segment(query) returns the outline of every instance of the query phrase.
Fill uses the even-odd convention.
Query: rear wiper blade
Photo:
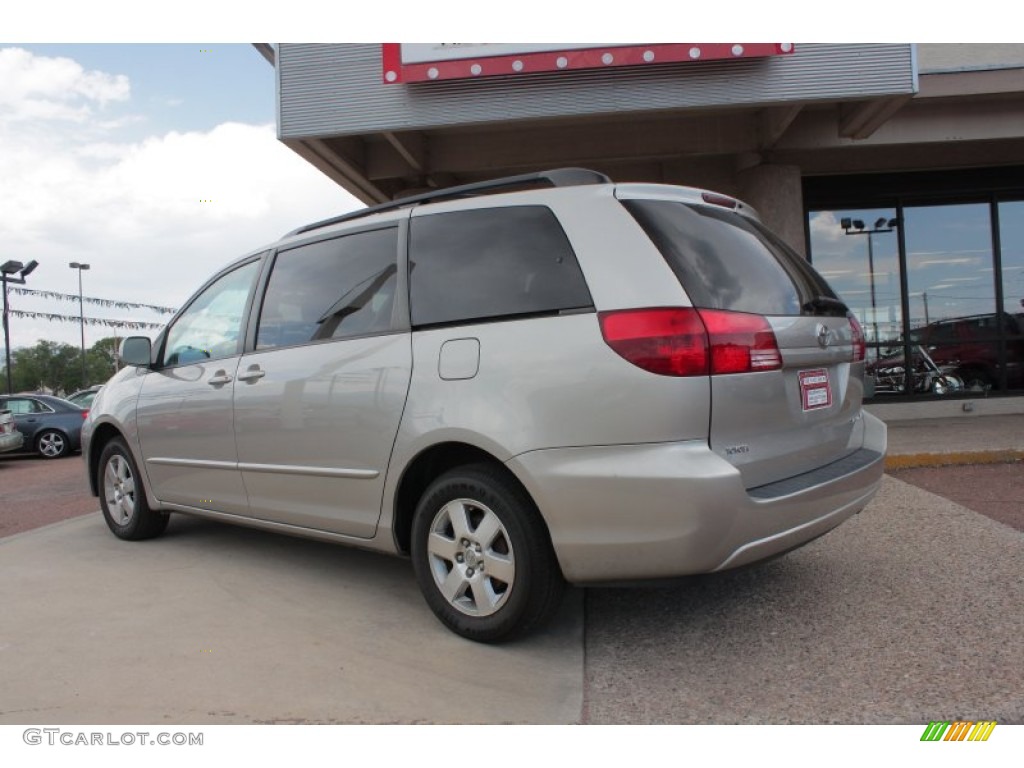
[[[834,297],[819,295],[806,302],[802,307],[803,311],[810,314],[814,314],[824,312],[845,314],[849,312],[848,306],[842,301]]]

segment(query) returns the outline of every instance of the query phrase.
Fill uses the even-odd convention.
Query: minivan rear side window
[[[552,211],[544,206],[523,206],[471,210],[412,217],[410,255],[410,298],[412,322],[417,326],[497,319],[592,307],[592,300],[571,245]]]
[[[663,255],[695,305],[700,308],[728,310],[771,316],[801,315],[808,304],[816,299],[836,299],[834,292],[810,265],[757,222],[731,211],[707,206],[660,200],[623,200],[623,205],[631,213]],[[845,315],[845,307],[836,301],[833,306],[836,313]]]
[[[397,275],[398,229],[390,228],[366,231],[306,244],[280,252],[276,258],[261,309],[256,344],[258,349],[286,346],[385,332],[391,330]]]

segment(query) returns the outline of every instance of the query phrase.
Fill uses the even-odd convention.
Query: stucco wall
[[[952,43],[934,44],[917,44],[919,73],[923,74],[960,71],[1013,68],[1024,68],[1024,44],[984,44],[974,43],[968,44]]]

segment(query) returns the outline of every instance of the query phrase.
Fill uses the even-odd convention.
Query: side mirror
[[[148,337],[127,337],[121,343],[118,355],[122,363],[132,366],[149,368],[151,364],[152,345],[151,341]]]

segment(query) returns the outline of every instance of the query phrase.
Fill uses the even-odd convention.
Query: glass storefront
[[[877,183],[891,182],[887,193],[867,181],[814,180],[807,195],[809,258],[860,320],[868,342],[868,392],[876,402],[899,397],[979,396],[1024,390],[1024,198],[1023,194],[961,190],[950,189],[949,182],[931,187],[925,174],[871,180]],[[890,205],[869,205],[888,196]],[[859,197],[867,204],[849,205]],[[901,183],[907,194],[899,194]]]
[[[904,357],[902,346],[903,316],[901,297],[901,279],[896,212],[893,208],[812,212],[809,219],[812,262],[857,317],[864,330],[867,346],[867,363],[870,368],[902,369]],[[902,391],[898,378],[889,377],[882,381],[876,381],[876,390]]]
[[[1001,285],[1002,311],[1001,318],[1005,326],[1004,340],[1005,372],[1009,389],[1024,390],[1024,201],[1000,202],[998,206],[999,236],[1002,281]]]

